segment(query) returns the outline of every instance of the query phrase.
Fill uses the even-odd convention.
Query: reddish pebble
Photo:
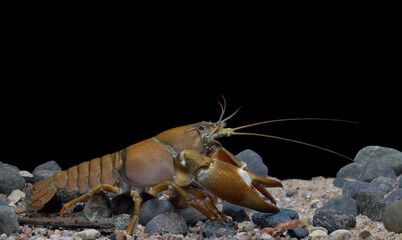
[[[32,233],[32,229],[31,228],[27,226],[24,226],[20,229],[21,233],[22,233],[28,236],[29,235]]]
[[[116,238],[114,239],[119,240],[127,240],[127,238],[126,233],[125,233],[121,231],[120,231],[116,233]]]

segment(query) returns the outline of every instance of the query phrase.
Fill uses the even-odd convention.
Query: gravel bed
[[[299,214],[300,222],[299,226],[303,226],[310,232],[322,232],[323,228],[313,226],[313,218],[316,209],[321,207],[333,197],[342,195],[342,189],[333,185],[333,178],[316,177],[310,180],[287,179],[281,181],[285,189],[268,189],[277,200],[278,207],[294,210]],[[194,226],[188,228],[187,234],[173,234],[167,233],[160,235],[151,235],[145,232],[145,227],[139,224],[135,230],[133,236],[127,236],[127,239],[238,239],[242,240],[249,239],[275,239],[272,236],[265,233],[251,221],[235,222],[235,231],[234,235],[204,238],[200,231],[205,227],[205,223],[201,222]],[[83,229],[64,229],[40,227],[26,226],[20,226],[20,232],[9,235],[1,234],[0,239],[39,239],[64,239],[68,240],[77,239],[124,239],[121,234],[101,234],[97,230],[91,229],[87,230]],[[376,222],[371,220],[366,216],[359,214],[356,218],[356,226],[352,229],[348,229],[355,239],[402,239],[402,234],[397,234],[386,230],[382,222]],[[276,239],[292,239],[288,232],[283,232],[282,237],[277,237]],[[245,213],[251,217],[254,211],[246,209]],[[307,236],[302,239],[312,239],[312,238]],[[313,239],[327,239],[329,237],[318,238]],[[18,215],[24,215],[23,212]]]

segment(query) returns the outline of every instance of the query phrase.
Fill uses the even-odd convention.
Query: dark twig
[[[34,218],[18,217],[19,224],[22,225],[26,224],[29,225],[33,225],[38,226],[36,225],[49,226],[67,228],[89,228],[100,229],[111,228],[115,227],[114,223],[109,222],[89,221],[81,221],[72,219],[64,218],[43,218],[45,217]]]

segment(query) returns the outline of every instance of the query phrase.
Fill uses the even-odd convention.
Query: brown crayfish
[[[27,209],[38,210],[54,196],[58,189],[69,191],[77,191],[82,194],[87,193],[65,204],[60,214],[76,203],[84,200],[101,190],[117,194],[125,192],[129,192],[134,201],[134,212],[130,224],[127,229],[127,234],[131,234],[139,216],[141,203],[140,193],[145,191],[153,195],[163,192],[172,195],[179,195],[190,205],[205,215],[211,220],[227,220],[226,216],[217,209],[210,193],[228,202],[262,212],[269,212],[273,213],[281,211],[276,205],[274,198],[264,187],[282,187],[281,182],[254,174],[248,170],[246,164],[238,159],[223,147],[215,139],[226,136],[239,135],[256,135],[296,142],[323,149],[317,146],[293,140],[268,135],[234,132],[237,130],[252,126],[273,122],[293,120],[330,120],[326,119],[310,118],[284,119],[261,122],[234,128],[226,128],[226,121],[235,115],[237,111],[227,118],[222,120],[226,108],[221,103],[222,114],[217,122],[201,122],[167,130],[155,136],[132,145],[120,151],[87,161],[56,174],[46,180],[42,180],[34,185],[31,196],[27,200]],[[260,197],[259,193],[269,199],[271,203],[266,202]],[[196,186],[201,184],[202,188]]]

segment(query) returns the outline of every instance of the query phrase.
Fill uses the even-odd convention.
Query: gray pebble
[[[397,233],[402,233],[402,200],[398,200],[389,206],[386,210],[383,217],[383,222],[386,229]]]
[[[181,216],[176,213],[171,212],[167,212],[167,213],[160,214],[155,217],[146,224],[145,231],[151,235],[157,233],[161,235],[165,233],[176,234],[183,234],[187,233],[187,225],[185,219]]]
[[[355,227],[356,223],[356,219],[355,218],[358,214],[358,209],[356,204],[354,200],[347,196],[335,196],[328,201],[323,207],[317,209],[314,215],[313,220],[313,225],[322,227],[326,228],[330,232],[340,229],[349,229]]]
[[[210,238],[214,235],[219,238],[219,237],[224,236],[231,236],[235,235],[236,231],[234,222],[232,221],[227,222],[223,224],[217,221],[209,221],[207,222],[206,222],[205,226],[201,231],[202,236],[205,238]]]
[[[0,168],[0,193],[9,195],[13,190],[17,189],[21,190],[23,189],[25,185],[25,181],[21,175],[20,176],[19,172],[11,168],[7,168],[3,167],[4,168]]]
[[[396,190],[387,195],[387,197],[385,199],[386,205],[387,207],[391,205],[394,202],[402,199],[402,189],[397,189],[399,190]]]
[[[359,193],[365,189],[371,188],[372,187],[370,184],[370,183],[358,181],[347,181],[349,182],[345,182],[343,186],[343,190],[342,194],[345,196],[351,197],[351,198],[355,199]]]
[[[381,191],[374,189],[366,189],[362,191],[356,196],[356,201],[359,211],[359,213],[365,215],[374,221],[382,221],[382,217],[385,211],[386,207],[385,198],[384,200],[383,194]]]
[[[99,219],[110,218],[112,214],[111,204],[110,200],[102,190],[91,197],[89,199],[86,203],[83,210],[84,214],[84,215],[88,220],[93,221]]]
[[[393,169],[396,174],[397,175],[398,175],[402,174],[402,152],[399,151],[395,149],[378,146],[367,146],[360,150],[357,154],[354,160],[355,162],[364,163],[374,159],[377,159],[385,163]]]
[[[358,180],[368,182],[370,182],[376,178],[381,176],[389,178],[394,179],[396,180],[396,176],[395,173],[391,167],[390,167],[385,163],[379,160],[373,159],[367,162],[363,165],[364,171],[358,176]]]
[[[174,212],[182,216],[186,221],[188,226],[195,226],[198,222],[207,220],[208,218],[203,214],[194,208],[190,207],[189,208],[179,209],[174,209]]]
[[[173,207],[171,203],[166,200],[152,199],[144,203],[142,207],[141,206],[139,221],[142,225],[147,225],[148,222],[159,214],[171,212],[173,211]]]
[[[299,219],[299,216],[297,212],[293,210],[289,209],[280,209],[282,210],[278,213],[274,214],[270,213],[265,213],[257,212],[252,215],[252,219],[253,223],[260,227],[262,229],[266,227],[274,227],[281,223],[287,222],[293,219]]]
[[[260,155],[252,150],[248,149],[245,150],[237,154],[236,157],[247,164],[247,168],[252,172],[256,174],[264,177],[268,176],[268,168],[264,163]]]
[[[379,189],[380,190],[386,194],[390,192],[399,188],[399,183],[394,179],[389,178],[381,176],[377,178],[370,182],[370,186],[373,188]]]
[[[18,232],[20,228],[19,225],[16,213],[15,212],[11,207],[1,205],[0,208],[0,234],[6,233],[5,234],[9,235],[13,233]]]
[[[227,215],[232,217],[233,221],[239,222],[246,221],[250,221],[250,220],[249,216],[245,213],[245,211],[244,207],[243,207],[229,203],[230,202],[225,202],[222,204],[223,206],[222,212]]]

